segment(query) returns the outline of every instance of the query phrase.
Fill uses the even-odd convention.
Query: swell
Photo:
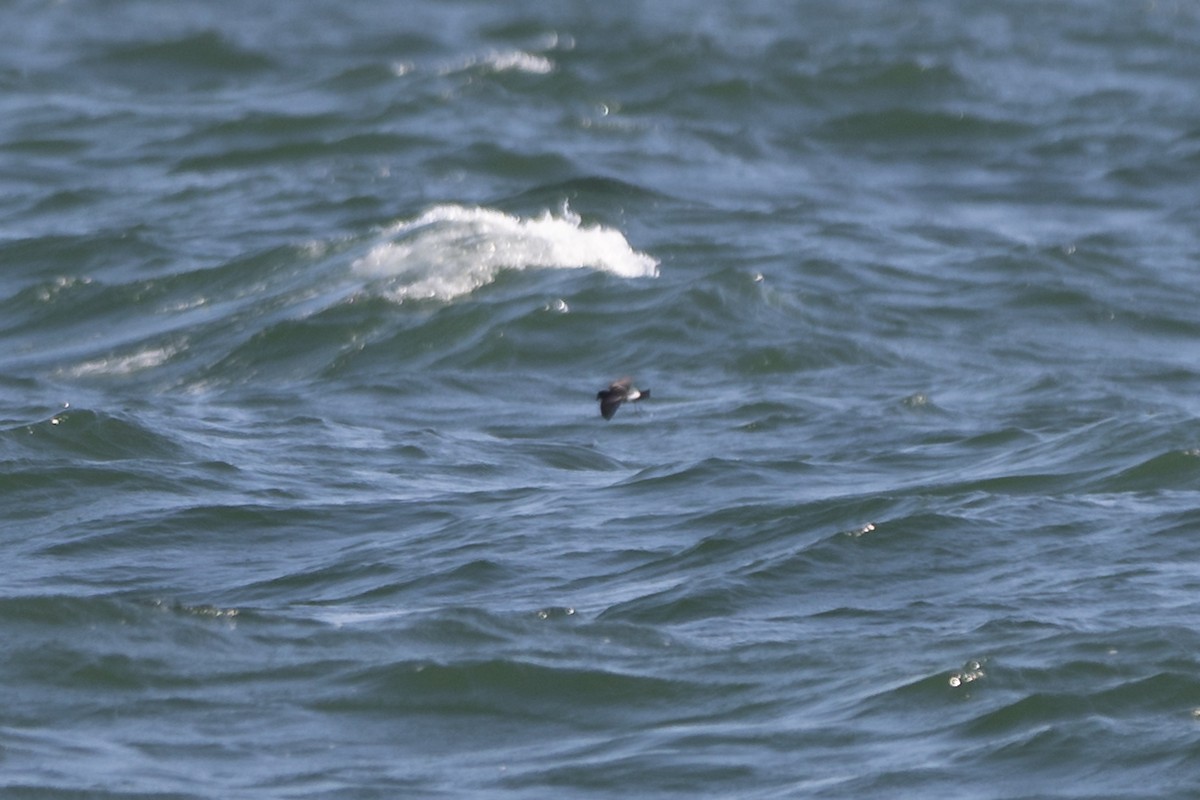
[[[169,253],[154,237],[147,227],[136,225],[131,227],[72,234],[57,232],[0,241],[0,255],[6,263],[6,290],[14,277],[19,276],[24,286],[16,291],[34,292],[37,296],[55,291],[55,281],[79,281],[89,274],[126,267],[133,264],[145,267],[161,266],[168,261]],[[10,307],[11,299],[5,298],[6,324],[10,315],[20,312],[20,306]]]
[[[68,408],[37,422],[0,429],[0,447],[13,456],[20,454],[42,458],[79,459],[86,461],[110,461],[148,459],[174,459],[183,451],[175,441],[133,417],[81,409]]]
[[[207,89],[227,85],[232,82],[249,80],[275,66],[273,59],[260,50],[243,47],[219,30],[211,29],[182,35],[172,39],[146,40],[107,44],[81,60],[80,66],[91,76],[119,85],[138,87],[154,91]]]
[[[57,362],[57,374],[75,380],[146,378],[162,385],[218,386],[265,380],[302,380],[344,371],[358,362],[363,349],[378,350],[381,358],[425,359],[460,367],[510,367],[512,352],[534,361],[561,343],[563,334],[582,330],[569,313],[575,295],[596,284],[589,271],[627,277],[651,274],[655,260],[632,249],[617,229],[585,221],[569,212],[523,217],[488,208],[438,206],[383,233],[346,240],[279,247],[213,267],[124,282],[113,278],[65,277],[28,286],[3,300],[14,368],[43,370]],[[48,330],[67,340],[54,350],[37,349],[33,343]],[[104,336],[71,336],[71,331],[106,330]],[[537,270],[536,278],[516,281],[514,272]],[[551,191],[560,197],[573,192],[558,186]]]
[[[495,659],[442,664],[425,662],[387,664],[349,672],[337,681],[341,689],[313,704],[325,713],[435,713],[441,715],[495,715],[515,719],[546,719],[563,722],[566,708],[574,708],[576,724],[582,728],[605,727],[617,719],[628,719],[631,714],[642,719],[654,719],[685,703],[693,713],[703,713],[705,707],[725,705],[729,700],[697,702],[715,688],[708,682],[699,683],[681,678],[670,679],[575,666],[552,666],[511,659]]]

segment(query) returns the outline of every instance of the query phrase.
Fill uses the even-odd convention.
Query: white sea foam
[[[407,299],[453,299],[494,281],[500,271],[533,268],[589,268],[628,278],[657,276],[658,260],[633,249],[619,230],[582,224],[580,218],[566,207],[557,217],[548,213],[526,219],[492,209],[439,204],[414,219],[398,223],[386,232],[386,241],[376,245],[352,266],[359,275],[385,282],[383,291],[398,302]]]
[[[547,74],[553,72],[555,65],[551,59],[541,54],[518,50],[507,50],[503,51],[490,51],[444,65],[439,71],[444,76],[477,69],[487,72],[497,73],[506,72],[518,72],[532,74]]]
[[[487,53],[479,62],[492,71],[497,72],[513,71],[534,74],[548,74],[554,70],[554,62],[543,55],[516,50]]]
[[[174,346],[146,348],[127,355],[96,359],[78,364],[66,372],[73,377],[86,377],[102,375],[123,376],[158,366],[164,363],[178,352],[178,348]]]

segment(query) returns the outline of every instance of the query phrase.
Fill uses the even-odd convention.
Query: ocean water
[[[0,9],[0,797],[22,800],[293,798],[1192,798],[1200,773],[1200,8],[1196,2],[646,2],[109,2],[9,0]],[[602,421],[595,392],[625,374],[653,394]]]

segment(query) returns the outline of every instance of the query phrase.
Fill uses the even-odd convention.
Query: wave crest
[[[399,302],[408,299],[450,300],[493,282],[501,271],[532,268],[588,268],[627,278],[656,277],[659,261],[633,249],[620,231],[597,225],[583,225],[580,217],[565,206],[560,216],[547,213],[527,219],[493,209],[439,204],[414,219],[397,223],[386,232],[386,239],[352,264],[358,274],[385,282],[383,294]]]

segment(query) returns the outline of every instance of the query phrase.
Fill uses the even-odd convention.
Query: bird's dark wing
[[[602,417],[607,421],[612,418],[623,401],[623,393],[610,392],[601,392],[600,401],[600,409]]]
[[[601,416],[606,420],[611,419],[616,412],[622,402],[626,401],[632,386],[632,379],[627,376],[611,383],[608,389],[599,391],[596,398],[600,401]]]

